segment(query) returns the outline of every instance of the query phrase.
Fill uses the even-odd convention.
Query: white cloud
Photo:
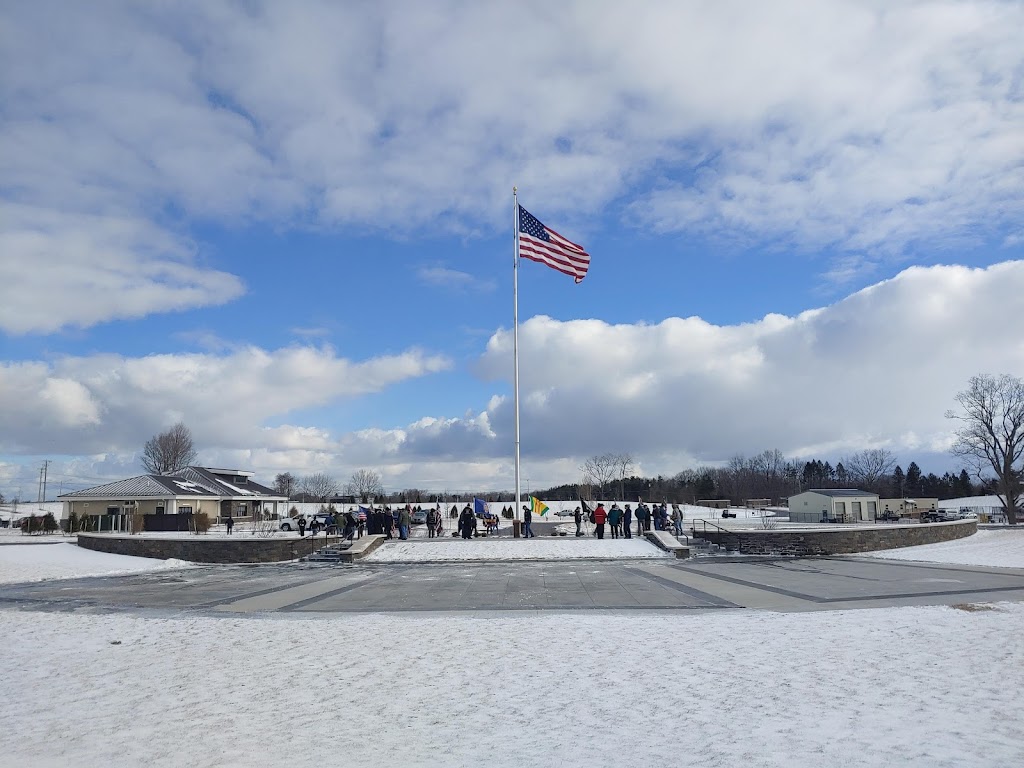
[[[241,286],[229,276],[184,264],[177,230],[164,220],[169,208],[190,222],[259,220],[412,229],[428,224],[470,233],[503,221],[514,181],[572,230],[614,200],[625,200],[630,225],[661,230],[746,233],[758,239],[886,254],[920,242],[947,243],[1017,230],[1024,207],[1024,103],[1020,89],[1022,8],[1019,4],[938,0],[893,5],[849,2],[715,3],[529,3],[340,4],[312,1],[291,3],[177,4],[144,11],[130,6],[15,4],[4,9],[4,120],[0,125],[5,198],[47,212],[47,228],[5,243],[5,252],[55,265],[48,278],[59,296],[74,296],[84,281],[62,253],[69,244],[102,272],[112,230],[129,224],[131,241],[110,256],[114,287],[158,288],[155,298],[49,314],[6,313],[3,328],[18,333],[139,315],[144,309],[200,306],[236,297]],[[18,269],[3,281],[16,296],[33,276]],[[628,206],[635,185],[642,195]]]
[[[417,275],[420,281],[428,286],[445,288],[452,291],[462,293],[489,293],[494,291],[496,287],[494,280],[483,280],[468,273],[452,269],[439,265],[420,267],[417,271]]]
[[[1024,261],[977,269],[952,266],[909,269],[833,304],[792,317],[771,314],[756,322],[724,327],[696,318],[669,318],[655,325],[611,325],[599,320],[558,321],[540,315],[520,324],[523,473],[534,488],[575,480],[584,458],[608,451],[633,453],[642,472],[671,474],[686,467],[777,447],[791,457],[836,457],[868,447],[883,446],[918,459],[949,450],[951,425],[943,415],[974,373],[1024,374],[1024,346],[1014,319],[1024,311]],[[338,358],[328,349],[292,348],[273,351],[246,348],[222,357],[207,355],[154,356],[138,359],[103,356],[0,365],[0,453],[103,453],[107,469],[124,470],[130,453],[147,437],[180,417],[191,425],[202,447],[201,462],[247,466],[269,481],[279,471],[329,471],[343,481],[363,466],[381,472],[388,488],[508,488],[512,486],[512,398],[495,393],[482,411],[456,416],[425,416],[406,426],[386,425],[339,435],[313,425],[262,426],[266,421],[342,398],[378,391],[392,383],[447,368],[448,361],[416,352],[357,363]],[[492,336],[478,364],[481,376],[508,384],[511,372],[511,333],[503,329]],[[80,465],[78,476],[103,474]]]
[[[1024,377],[1024,345],[1012,318],[1024,311],[1024,262],[1008,262],[985,269],[954,267],[913,268],[831,305],[792,317],[770,315],[755,323],[717,327],[698,318],[669,318],[656,325],[612,325],[596,320],[558,321],[539,315],[520,325],[523,471],[534,476],[534,487],[576,480],[585,457],[608,451],[633,453],[645,472],[671,474],[694,464],[721,462],[738,453],[753,454],[776,446],[792,457],[836,457],[868,447],[883,446],[919,457],[948,451],[951,426],[943,415],[973,373],[1001,371]],[[448,481],[462,476],[462,461],[491,467],[490,487],[511,487],[512,398],[494,396],[484,412],[455,419],[424,419],[403,429],[367,431],[344,438],[344,456],[361,456],[383,465],[409,463],[408,484],[428,483],[417,462],[448,467],[434,473]],[[482,376],[508,382],[511,374],[511,332],[504,330],[493,335],[479,365]]]
[[[315,451],[330,447],[324,431],[306,426],[264,428],[265,422],[298,410],[378,392],[398,382],[448,369],[448,359],[414,350],[357,362],[337,357],[331,348],[293,347],[270,351],[248,346],[222,356],[210,354],[156,355],[136,359],[112,355],[61,358],[51,363],[0,363],[0,453],[43,454],[86,454],[133,451],[151,435],[177,421],[186,420],[200,447],[210,446],[210,451],[257,447],[273,451],[295,450],[299,446]]]
[[[0,202],[0,218],[5,222],[0,232],[0,250],[5,256],[0,262],[0,330],[12,334],[55,331],[67,326],[87,327],[113,318],[137,318],[155,311],[173,311],[225,303],[243,294],[243,282],[235,276],[195,264],[192,247],[141,218],[112,215],[75,214]]]

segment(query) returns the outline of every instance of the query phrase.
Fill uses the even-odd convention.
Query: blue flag
[[[474,512],[477,517],[482,517],[489,516],[489,506],[487,502],[478,498],[474,498]]]

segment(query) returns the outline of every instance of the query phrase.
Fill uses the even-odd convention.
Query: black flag
[[[582,513],[585,519],[592,523],[594,522],[594,515],[593,511],[589,506],[586,501],[581,499]]]

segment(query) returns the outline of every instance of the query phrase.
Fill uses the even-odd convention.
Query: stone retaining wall
[[[186,538],[147,538],[143,536],[96,533],[78,533],[78,545],[88,549],[115,554],[165,559],[172,558],[201,563],[255,563],[289,561],[307,555],[317,549],[340,540],[337,536],[306,538],[288,537],[260,538],[254,537],[218,538],[196,535]]]
[[[784,529],[764,530],[721,531],[717,530],[695,531],[695,537],[710,541],[730,551],[737,551],[744,554],[801,556],[847,554],[920,545],[951,540],[973,535],[977,529],[977,520],[970,519],[943,523],[854,527],[839,526],[825,529],[789,530]]]

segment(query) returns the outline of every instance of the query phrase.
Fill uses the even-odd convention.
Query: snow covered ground
[[[1024,530],[1009,529],[1005,530],[979,529],[974,535],[958,540],[898,549],[885,550],[864,554],[868,556],[885,559],[925,561],[939,563],[1018,568],[1024,568]]]
[[[432,561],[470,561],[503,559],[512,560],[562,560],[604,558],[664,558],[670,555],[646,541],[638,539],[620,540],[584,538],[572,539],[539,536],[531,539],[459,539],[407,542],[387,542],[366,558],[367,561],[389,562]]]
[[[1024,668],[1010,641],[1024,632],[1024,603],[787,614],[749,611],[505,613],[210,617],[195,614],[53,613],[8,606],[0,607],[0,766],[254,766],[305,765],[495,766],[554,765],[591,768],[678,765],[727,766],[1004,766],[1024,764],[1024,724],[1012,716],[1024,686]],[[0,546],[0,581],[173,567],[175,563],[103,554],[64,544]],[[883,553],[979,564],[1024,563],[1024,537],[1016,531],[983,531],[971,539]],[[438,546],[453,547],[615,546],[641,542],[539,540],[439,541]],[[398,545],[412,549],[431,546],[412,542]]]
[[[11,544],[0,546],[0,584],[76,577],[106,575],[186,567],[191,564],[178,560],[166,560],[118,555],[92,551],[78,547],[72,539],[53,544]],[[0,753],[0,766],[3,759]]]
[[[0,691],[0,764],[8,766],[427,766],[709,766],[1011,766],[1024,762],[1024,724],[1012,716],[1024,686],[1024,668],[1010,641],[1024,630],[1024,604],[1000,604],[987,611],[936,607],[785,614],[762,612],[605,613],[214,618],[0,611]]]

